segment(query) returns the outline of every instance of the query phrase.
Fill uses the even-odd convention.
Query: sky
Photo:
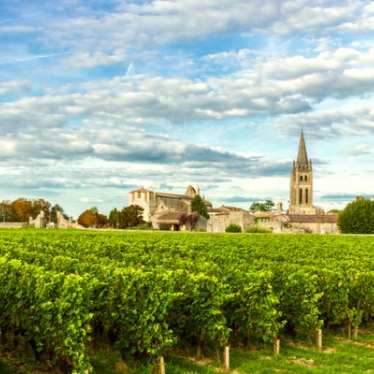
[[[314,197],[316,205],[327,209],[343,207],[357,195],[374,196],[374,2],[362,0],[168,0],[62,0],[50,2],[39,0],[0,0],[0,200],[42,197],[63,206],[68,214],[76,217],[83,209],[95,206],[105,213],[114,207],[127,206],[127,192],[141,186],[158,191],[183,193],[189,184],[198,185],[205,196],[216,206],[223,204],[247,208],[254,201],[270,198],[288,205],[291,164],[296,157],[300,130],[304,130],[309,156],[314,162]]]

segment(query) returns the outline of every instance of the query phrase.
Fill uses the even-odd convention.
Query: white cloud
[[[93,68],[98,66],[102,66],[111,65],[119,63],[124,63],[127,56],[124,50],[118,49],[111,52],[98,51],[92,52],[84,51],[75,53],[70,57],[62,61],[68,66],[79,69],[82,68]]]
[[[0,96],[19,92],[27,90],[30,86],[30,82],[24,81],[10,80],[12,81],[6,81],[0,82]]]

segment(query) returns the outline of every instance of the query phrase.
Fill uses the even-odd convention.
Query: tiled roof
[[[222,205],[221,207],[215,208],[208,208],[208,212],[215,213],[223,213],[231,211],[243,211],[247,212],[247,211],[243,209],[238,207],[228,206]]]
[[[160,215],[156,218],[158,222],[173,223],[179,223],[179,220],[182,213],[180,212],[167,212],[165,213]]]
[[[306,215],[288,215],[289,221],[291,223],[337,223],[338,217],[338,215],[327,214],[325,215],[308,215],[304,214]]]
[[[186,195],[180,194],[168,193],[160,192],[156,192],[157,196],[163,197],[174,198],[185,199],[192,200],[192,197]]]

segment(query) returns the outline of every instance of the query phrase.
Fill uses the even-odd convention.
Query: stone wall
[[[31,227],[38,228],[46,228],[47,224],[47,223],[44,211],[41,211],[35,219],[34,220],[31,216],[29,219],[29,224]]]
[[[70,220],[65,218],[63,214],[59,211],[58,210],[56,214],[57,222],[56,227],[60,229],[69,229],[73,228],[78,229],[83,229],[85,228],[77,223],[73,222]]]
[[[284,231],[290,231],[295,233],[300,232],[306,232],[322,234],[338,234],[339,232],[338,228],[336,223],[320,223],[316,222],[314,223],[292,223],[289,228],[288,228]]]
[[[0,222],[0,228],[9,229],[17,229],[27,227],[27,223],[25,222]]]

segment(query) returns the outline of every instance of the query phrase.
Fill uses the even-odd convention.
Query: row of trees
[[[99,212],[97,208],[95,207],[86,210],[80,215],[78,219],[78,223],[84,227],[93,227],[100,228],[105,227],[118,228],[123,229],[133,227],[138,227],[141,225],[145,224],[143,217],[143,213],[144,209],[142,207],[135,205],[131,205],[120,210],[116,208],[110,211],[109,215],[107,216]]]
[[[57,204],[53,205],[48,201],[43,199],[30,199],[20,198],[13,201],[2,201],[0,204],[0,222],[28,222],[30,217],[35,218],[42,211],[44,212],[46,219],[50,222],[57,223],[57,212],[59,211],[64,214],[64,210],[61,206]]]

